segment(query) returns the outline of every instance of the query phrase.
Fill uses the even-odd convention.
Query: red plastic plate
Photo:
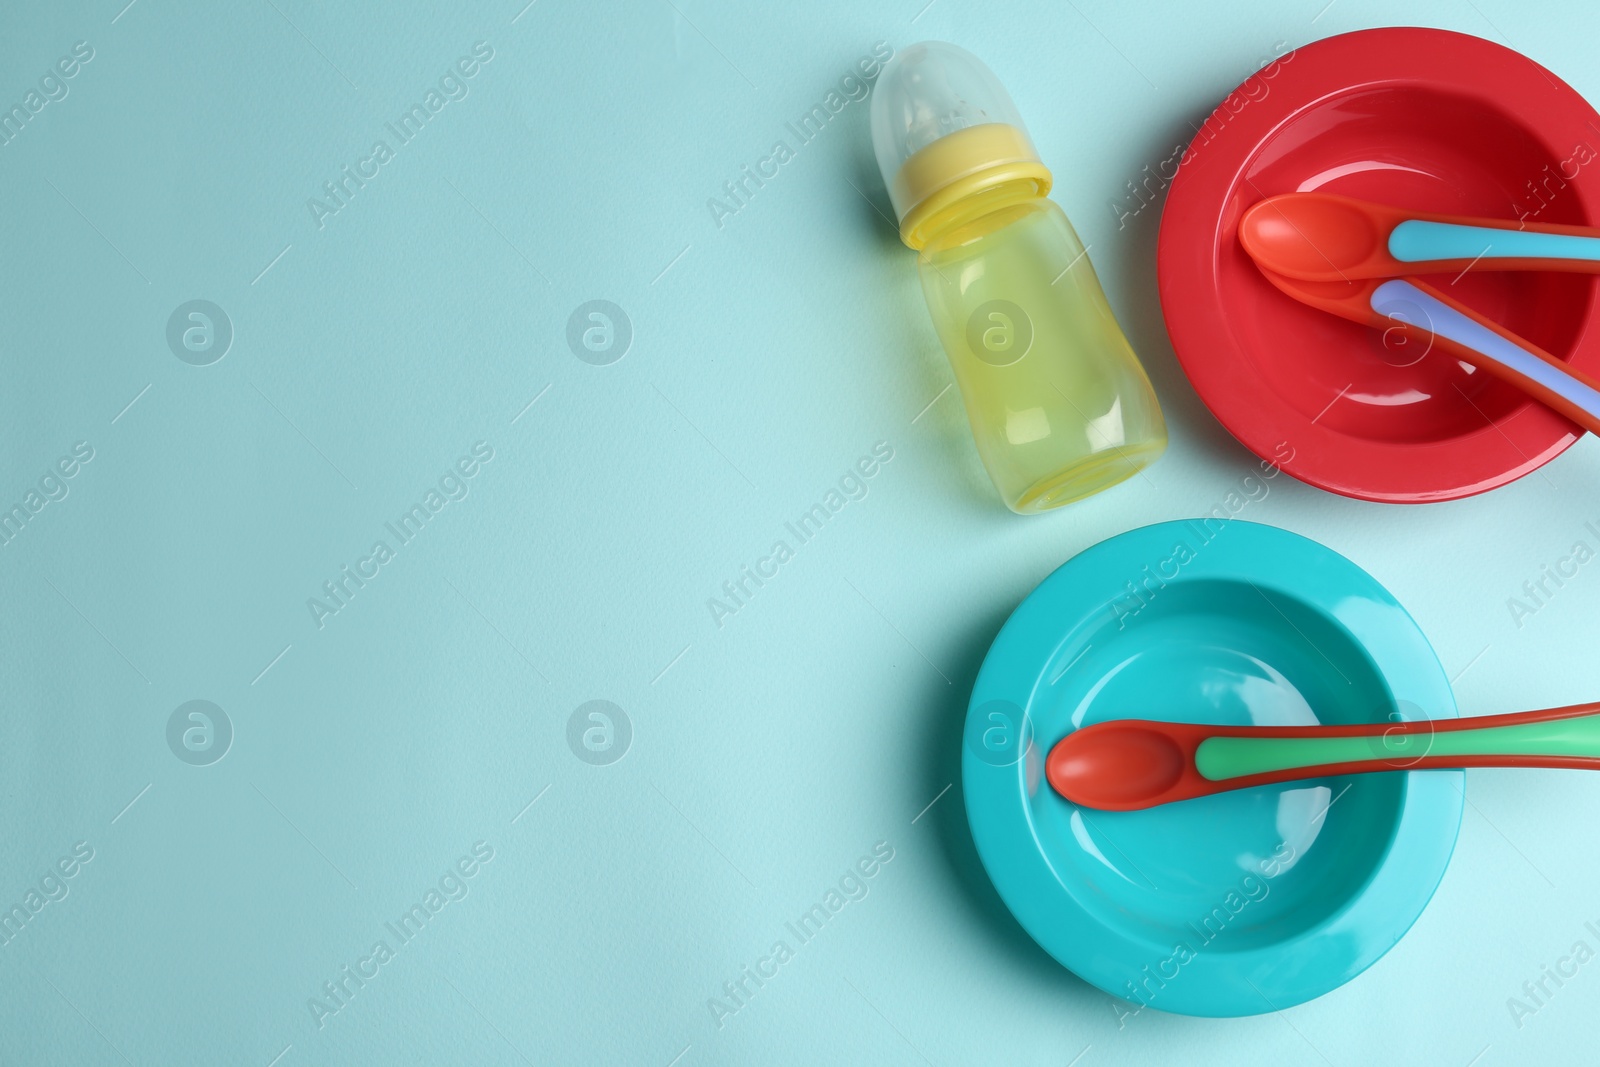
[[[1291,52],[1249,78],[1219,106],[1194,139],[1169,192],[1159,237],[1159,292],[1174,349],[1204,403],[1245,447],[1304,481],[1339,494],[1375,501],[1412,503],[1453,499],[1489,490],[1533,471],[1571,446],[1582,430],[1500,381],[1444,355],[1301,305],[1270,286],[1238,243],[1238,219],[1254,201],[1283,192],[1324,190],[1424,211],[1590,225],[1600,218],[1600,114],[1558,77],[1515,51],[1469,35],[1424,28],[1384,28],[1331,37]],[[1592,279],[1585,275],[1471,270],[1458,277],[1429,277],[1429,281],[1564,360],[1600,374]]]

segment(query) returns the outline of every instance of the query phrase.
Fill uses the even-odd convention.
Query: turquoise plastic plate
[[[1464,804],[1462,771],[1420,771],[1349,776],[1246,790],[1135,812],[1115,813],[1080,808],[1055,795],[1042,776],[1044,756],[1065,733],[1102,720],[1126,717],[1235,724],[1288,725],[1456,717],[1449,679],[1415,621],[1377,581],[1337,553],[1303,537],[1255,523],[1192,520],[1147,526],[1100,543],[1057,568],[1012,614],[987,655],[973,691],[964,737],[963,781],[969,821],[983,863],[1008,908],[1036,941],[1067,969],[1137,1008],[1204,1016],[1250,1016],[1302,1003],[1348,982],[1383,955],[1412,925],[1435,891],[1453,851]]]

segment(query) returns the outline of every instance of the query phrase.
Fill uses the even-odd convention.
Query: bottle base
[[[1078,501],[1122,482],[1146,468],[1164,452],[1167,442],[1162,441],[1111,449],[1096,453],[1065,469],[1048,476],[1030,486],[1010,507],[1019,514],[1038,513]]]

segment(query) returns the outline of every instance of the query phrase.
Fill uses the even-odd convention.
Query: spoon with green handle
[[[1046,761],[1046,777],[1056,792],[1069,801],[1089,808],[1118,811],[1135,810],[1252,786],[1354,773],[1476,767],[1542,767],[1600,770],[1600,702],[1521,713],[1455,719],[1289,727],[1230,726],[1126,719],[1105,721],[1071,732],[1054,745]]]

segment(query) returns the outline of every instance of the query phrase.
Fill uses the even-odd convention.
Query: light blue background
[[[961,0],[739,6],[700,0],[334,6],[301,0],[70,2],[0,14],[0,103],[9,108],[80,39],[95,56],[0,154],[3,506],[10,507],[78,440],[95,456],[0,554],[0,903],[16,901],[79,840],[95,855],[0,953],[0,1062],[86,1064],[240,1063],[1027,1064],[1370,1062],[1515,1063],[1589,1056],[1600,963],[1590,963],[1519,1029],[1505,1003],[1600,921],[1593,775],[1474,771],[1456,859],[1429,911],[1392,953],[1350,986],[1283,1015],[1217,1023],[1146,1012],[1119,1029],[1115,1002],[1056,966],[1009,919],[975,860],[956,780],[964,701],[987,645],[1012,607],[1062,559],[1122,529],[1211,510],[1256,464],[1203,410],[1173,359],[1155,298],[1156,207],[1119,229],[1112,202],[1279,45],[1388,22],[1446,26],[1510,43],[1600,99],[1593,8],[1483,0],[1430,3],[982,4]],[[869,154],[866,103],[852,103],[720,229],[705,205],[882,40],[898,48],[927,37],[958,41],[986,59],[1012,91],[1166,408],[1173,448],[1146,478],[1044,518],[1008,514],[987,487],[954,392]],[[1600,563],[1591,563],[1519,628],[1506,602],[1600,523],[1600,449],[1587,439],[1541,473],[1479,499],[1415,508],[1360,504],[1281,479],[1240,515],[1307,534],[1346,554],[1394,591],[1432,637],[1469,715],[1600,697]],[[880,439],[895,452],[869,486],[720,629],[705,604]],[[495,859],[320,1030],[306,1003],[480,839]],[[480,439],[495,459],[320,630],[305,605]],[[870,886],[720,1029],[707,1004],[879,840],[895,851]],[[305,206],[479,40],[494,59],[322,229]],[[200,697],[223,707],[237,732],[226,758],[203,768],[178,761],[164,735],[173,708]],[[225,308],[236,336],[221,362],[191,367],[166,347],[167,316],[195,297]],[[625,759],[596,768],[568,750],[567,717],[592,698],[621,705],[635,730]],[[567,349],[567,316],[592,298],[623,306],[635,336],[620,362],[593,367]]]

